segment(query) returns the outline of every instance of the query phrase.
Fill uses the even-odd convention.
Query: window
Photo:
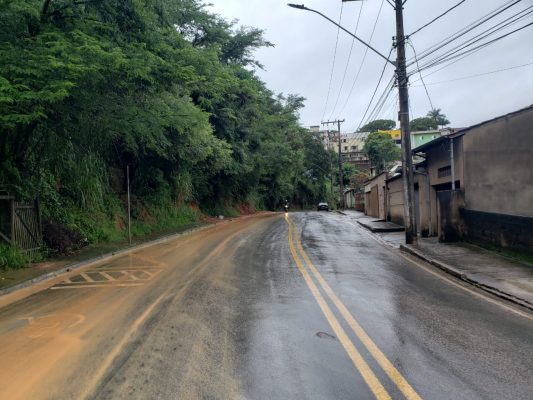
[[[442,178],[444,177],[451,176],[451,166],[444,166],[446,167],[439,168],[438,171],[438,178]]]
[[[348,146],[344,146],[344,150],[347,151],[348,150]]]
[[[352,151],[353,150],[357,150],[357,146],[351,146]]]
[[[342,139],[342,142],[345,143],[347,142],[347,139]]]

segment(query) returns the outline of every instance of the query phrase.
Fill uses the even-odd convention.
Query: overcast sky
[[[365,52],[365,47],[355,40],[349,64],[348,59],[353,38],[340,31],[333,74],[332,69],[337,32],[335,26],[316,14],[288,7],[285,0],[213,0],[211,10],[229,20],[238,19],[240,25],[253,26],[264,30],[266,39],[276,47],[257,50],[256,57],[266,68],[257,73],[274,93],[297,94],[306,98],[305,107],[299,115],[302,126],[318,125],[323,120],[340,118],[346,120],[341,131],[353,131],[359,126],[385,63],[377,54],[368,51],[358,78],[354,81]],[[533,63],[533,24],[437,72],[444,64],[422,72],[422,76],[432,73],[424,79],[434,107],[442,109],[454,127],[468,126],[533,104],[533,64],[478,77],[438,83],[487,72]],[[385,0],[372,0],[348,2],[342,5],[341,0],[293,0],[318,10],[337,22],[342,11],[341,25],[354,32],[360,10],[361,16],[356,35],[368,42],[377,17],[377,23],[371,45],[386,55],[390,52],[395,29],[395,16],[392,8]],[[410,38],[419,57],[426,49],[510,1],[506,0],[467,0],[451,12]],[[404,10],[405,33],[411,33],[460,1],[458,0],[407,0]],[[523,0],[503,13],[441,50],[420,61],[421,65],[439,54],[520,11],[532,12],[515,24],[476,44],[489,40],[533,22],[533,0]],[[412,117],[424,116],[432,107],[417,74],[410,78],[410,103]],[[393,90],[382,108],[378,118],[397,119],[397,90]],[[376,100],[393,74],[392,66],[386,69],[381,87],[377,92]],[[407,47],[407,60],[413,57],[413,49]]]

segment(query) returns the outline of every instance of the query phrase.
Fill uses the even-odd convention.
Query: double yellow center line
[[[314,277],[322,289],[360,341],[404,396],[409,400],[421,400],[420,397],[372,340],[352,315],[327,283],[313,264],[303,249],[297,233],[297,227],[286,213],[285,218],[288,225],[288,240],[291,253],[296,264],[319,306],[346,352],[376,398],[380,400],[392,399],[389,394],[352,342],[327,303],[312,277]],[[302,257],[305,263],[301,261]]]

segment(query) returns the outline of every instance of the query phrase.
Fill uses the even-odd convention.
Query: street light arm
[[[287,5],[293,8],[309,11],[317,14],[321,16],[338,27],[351,36],[370,49],[391,64],[396,68],[396,63],[390,60],[382,54],[377,50],[349,31],[328,17],[317,10],[311,9],[302,4],[301,5],[289,3]]]

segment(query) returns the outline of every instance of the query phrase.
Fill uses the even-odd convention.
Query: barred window
[[[444,166],[446,167],[439,168],[438,171],[438,177],[441,178],[451,176],[451,166]]]

